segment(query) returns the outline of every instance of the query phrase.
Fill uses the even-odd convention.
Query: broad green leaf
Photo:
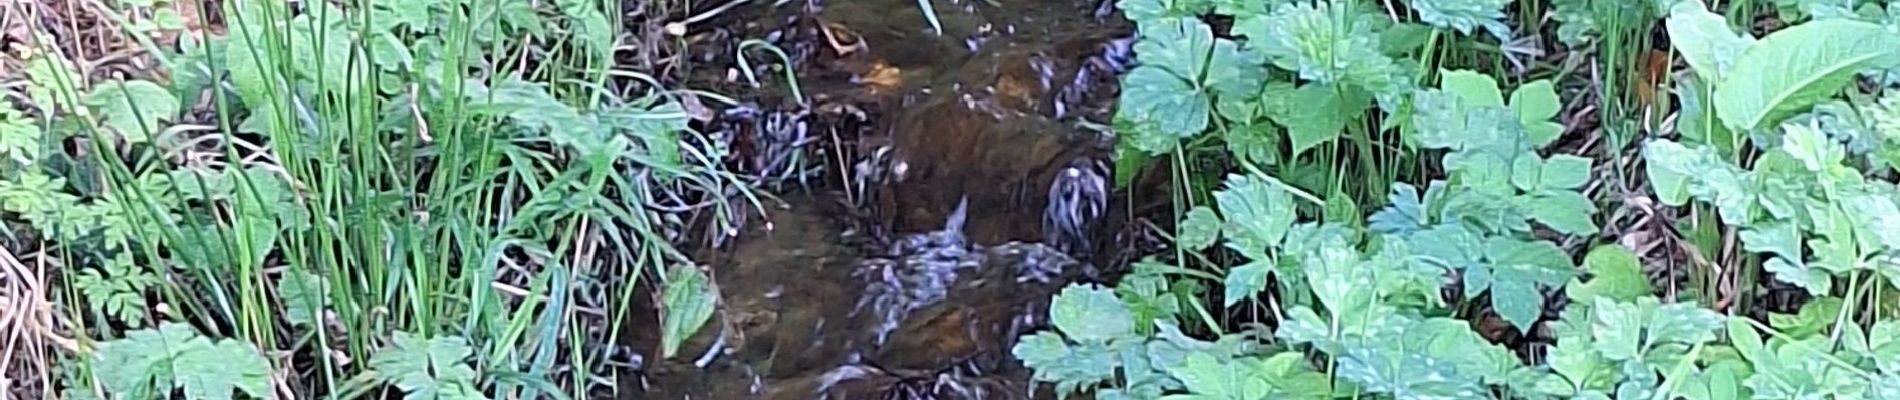
[[[177,99],[161,86],[148,81],[135,80],[111,82],[98,85],[84,100],[86,105],[93,108],[104,120],[105,125],[112,128],[128,143],[141,143],[155,137],[165,128],[160,121],[173,119],[180,109]]]
[[[1114,376],[1116,364],[1111,351],[1101,343],[1087,344],[1072,348],[1053,332],[1044,331],[1029,335],[1025,335],[1012,350],[1013,355],[1035,371],[1034,377],[1037,381],[1057,383],[1061,386],[1073,387],[1092,386]],[[1059,389],[1059,393],[1069,392]]]
[[[293,324],[311,326],[318,322],[329,298],[324,289],[325,283],[321,276],[297,268],[285,271],[278,285],[279,294],[284,303],[285,319]]]
[[[1689,64],[1694,72],[1706,82],[1721,82],[1724,74],[1741,54],[1755,42],[1752,38],[1738,34],[1731,30],[1726,19],[1720,15],[1708,11],[1700,1],[1680,1],[1673,6],[1665,23],[1672,44]]]
[[[1232,93],[1250,93],[1258,89],[1260,82],[1258,75],[1246,73],[1258,57],[1249,53],[1243,54],[1232,41],[1215,39],[1207,25],[1194,18],[1168,18],[1144,23],[1140,27],[1141,39],[1134,48],[1144,65],[1137,68],[1122,80],[1123,91],[1119,117],[1141,125],[1151,125],[1162,137],[1135,140],[1137,147],[1151,154],[1163,154],[1172,148],[1173,139],[1191,137],[1204,131],[1209,124],[1213,92]]]
[[[1503,238],[1494,238],[1486,242],[1486,255],[1492,265],[1489,271],[1491,303],[1501,317],[1521,331],[1527,331],[1541,314],[1544,298],[1537,288],[1541,285],[1552,286],[1568,281],[1573,273],[1567,256],[1553,244],[1541,241],[1527,242]],[[1467,270],[1467,279],[1471,279],[1474,270]]]
[[[1503,9],[1510,0],[1419,0],[1406,3],[1419,13],[1420,20],[1441,28],[1450,29],[1462,34],[1472,34],[1474,29],[1482,28],[1501,41],[1508,41],[1510,30],[1502,20],[1505,16]]]
[[[234,388],[255,397],[266,398],[270,393],[270,365],[250,344],[235,340],[225,340],[212,344],[207,343],[194,347],[192,351],[179,352],[173,363],[173,381],[185,394],[185,398],[212,400],[229,399]],[[199,342],[207,341],[200,337]]]
[[[1130,335],[1135,331],[1133,316],[1111,290],[1095,286],[1070,285],[1053,298],[1050,308],[1050,320],[1062,333],[1079,342],[1102,342]]]
[[[1775,279],[1806,289],[1810,294],[1819,295],[1827,293],[1831,290],[1831,278],[1826,270],[1811,267],[1803,262],[1782,257],[1774,257],[1763,264],[1764,270],[1774,274]]]
[[[1478,106],[1505,107],[1506,103],[1496,81],[1488,75],[1470,70],[1442,70],[1440,88],[1459,97],[1462,103],[1471,106]]]
[[[1236,20],[1233,31],[1249,38],[1249,44],[1258,43],[1258,48],[1280,69],[1296,72],[1301,79],[1323,85],[1350,84],[1376,94],[1387,93],[1404,86],[1406,72],[1394,60],[1380,52],[1379,37],[1368,22],[1371,17],[1353,12],[1354,7],[1343,3],[1324,3],[1290,2],[1280,4],[1271,15],[1244,17]]]
[[[1551,369],[1568,381],[1566,388],[1574,392],[1587,390],[1606,391],[1612,389],[1617,377],[1617,371],[1602,355],[1581,338],[1576,338],[1580,340],[1561,342],[1551,349],[1548,360]]]
[[[1326,306],[1328,311],[1337,316],[1344,315],[1354,311],[1363,312],[1374,299],[1376,287],[1373,271],[1362,263],[1357,252],[1342,243],[1335,242],[1322,246],[1313,257],[1306,259],[1305,276],[1320,304]]]
[[[1770,326],[1784,336],[1796,338],[1805,338],[1817,336],[1827,333],[1834,327],[1844,305],[1841,298],[1828,296],[1814,299],[1801,306],[1797,313],[1793,314],[1770,313],[1769,318]]]
[[[1770,126],[1833,95],[1851,82],[1858,72],[1869,69],[1890,68],[1900,62],[1900,37],[1875,24],[1848,20],[1825,20],[1799,24],[1771,34],[1749,47],[1740,55],[1716,89],[1715,106],[1726,126],[1735,131],[1749,131]]]
[[[465,361],[474,353],[464,338],[453,336],[422,337],[407,332],[397,331],[390,346],[379,350],[369,364],[381,380],[402,390],[406,400],[442,400],[485,399],[476,384],[476,373]]]
[[[1195,17],[1206,11],[1208,3],[1202,0],[1116,0],[1116,7],[1121,10],[1132,21],[1143,24],[1168,18]]]
[[[1151,154],[1164,154],[1173,149],[1173,144],[1180,139],[1198,134],[1208,126],[1208,113],[1207,102],[1197,96],[1198,91],[1188,82],[1158,67],[1142,66],[1132,71],[1122,79],[1123,91],[1117,116],[1141,124],[1153,124],[1155,137],[1151,140],[1133,141],[1137,148]]]
[[[1665,205],[1678,206],[1685,205],[1690,198],[1691,177],[1698,168],[1698,153],[1676,142],[1665,140],[1652,140],[1644,145],[1645,169],[1652,188],[1660,202]]]
[[[1282,134],[1265,123],[1242,123],[1229,128],[1225,137],[1228,152],[1234,155],[1242,162],[1258,166],[1271,166],[1278,163],[1279,142]],[[1117,170],[1117,181],[1125,179]]]
[[[1559,154],[1550,157],[1544,161],[1540,170],[1541,182],[1538,189],[1551,189],[1574,190],[1581,189],[1590,179],[1593,161],[1587,158]]]
[[[1537,80],[1520,85],[1511,95],[1509,106],[1518,116],[1524,126],[1525,132],[1533,147],[1542,148],[1557,139],[1562,133],[1564,125],[1551,121],[1561,110],[1562,104],[1549,80]]]
[[[1229,269],[1223,281],[1224,290],[1224,302],[1223,307],[1231,307],[1243,301],[1255,298],[1261,290],[1265,290],[1268,276],[1273,270],[1273,264],[1266,260],[1255,260],[1245,264]]]
[[[1240,252],[1250,258],[1262,258],[1268,249],[1278,245],[1296,219],[1293,197],[1271,178],[1235,174],[1228,176],[1225,188],[1213,194],[1222,218],[1226,223],[1223,233],[1229,248]]]
[[[1193,251],[1198,251],[1204,249],[1214,243],[1217,238],[1222,225],[1220,218],[1210,209],[1203,206],[1197,206],[1188,213],[1186,218],[1182,220],[1177,230],[1176,243],[1182,248]]]
[[[91,373],[113,398],[169,398],[175,390],[183,390],[189,399],[230,399],[234,388],[256,398],[266,398],[272,394],[269,388],[269,364],[257,350],[244,342],[232,340],[214,341],[201,336],[187,324],[165,323],[156,328],[128,332],[124,338],[102,343],[91,356],[95,358]]]
[[[1590,235],[1596,233],[1598,229],[1592,217],[1597,210],[1594,204],[1577,192],[1569,191],[1549,191],[1535,194],[1530,197],[1531,203],[1528,208],[1533,219],[1558,232],[1573,235]]]
[[[1819,127],[1811,124],[1783,124],[1782,149],[1801,163],[1809,172],[1821,172],[1840,163],[1845,157],[1845,152],[1841,145],[1833,141],[1820,131]]]
[[[1531,271],[1521,267],[1502,267],[1492,270],[1493,281],[1490,286],[1491,303],[1497,314],[1522,332],[1527,332],[1539,318],[1543,309],[1543,296],[1538,290],[1535,279],[1530,276]]]
[[[1196,395],[1195,399],[1221,400],[1258,399],[1267,395],[1270,387],[1264,376],[1256,375],[1238,363],[1229,362],[1223,363],[1207,353],[1190,353],[1182,363],[1168,368],[1168,373],[1183,384],[1189,391]]]
[[[1388,234],[1406,234],[1425,226],[1428,220],[1417,189],[1411,185],[1403,182],[1395,182],[1388,198],[1389,206],[1373,214],[1367,219],[1368,227],[1372,232]]]
[[[1298,155],[1313,147],[1335,140],[1350,120],[1356,120],[1365,109],[1363,101],[1352,102],[1349,94],[1338,93],[1341,89],[1326,85],[1308,84],[1298,89],[1294,94],[1293,102],[1299,106],[1289,115],[1279,119],[1288,129],[1287,133],[1292,147],[1292,154]]]
[[[680,346],[689,337],[696,333],[712,316],[717,300],[713,285],[695,265],[681,264],[670,268],[662,292],[663,302],[662,358],[670,358],[677,353]]]
[[[1599,245],[1589,252],[1584,261],[1585,268],[1592,276],[1588,282],[1573,281],[1567,289],[1569,297],[1575,301],[1593,302],[1595,298],[1601,297],[1621,302],[1632,302],[1642,296],[1650,294],[1652,289],[1637,256],[1620,245]]]

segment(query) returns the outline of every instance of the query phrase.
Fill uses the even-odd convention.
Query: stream
[[[737,164],[749,173],[800,183],[778,186],[762,218],[751,218],[736,240],[699,252],[722,299],[711,320],[670,359],[657,358],[659,318],[649,284],[638,285],[636,299],[645,301],[622,326],[635,359],[621,377],[622,399],[1006,399],[1055,398],[1029,384],[1029,372],[1008,354],[1018,336],[1045,327],[1049,298],[1070,282],[1100,282],[1121,250],[1109,224],[1114,138],[1107,127],[1117,93],[1116,80],[1132,63],[1132,27],[1099,0],[943,0],[931,2],[937,18],[934,25],[915,0],[750,1],[702,24],[723,27],[685,36],[697,61],[692,79],[749,103],[724,111],[704,128],[731,140]],[[733,44],[748,39],[763,39],[790,58],[798,85],[785,81],[778,56]],[[748,54],[749,79],[734,57]]]

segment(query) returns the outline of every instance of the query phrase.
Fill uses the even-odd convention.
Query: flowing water
[[[703,252],[722,301],[712,320],[671,359],[653,358],[659,317],[649,305],[632,313],[625,329],[634,337],[626,344],[642,357],[623,378],[624,397],[664,399],[808,399],[919,398],[1018,399],[1051,397],[1030,389],[1027,372],[1007,354],[1018,335],[1044,327],[1048,299],[1069,282],[1100,279],[1113,236],[1107,226],[1112,136],[1105,129],[1116,93],[1115,80],[1131,60],[1128,25],[1098,0],[965,0],[932,2],[943,32],[937,33],[914,0],[792,1],[738,8],[713,22],[737,26],[719,33],[727,40],[762,36],[784,50],[796,67],[803,104],[790,99],[790,84],[768,82],[755,101],[779,105],[731,111],[715,124],[732,136],[741,164],[766,177],[806,171],[796,159],[825,167],[810,195],[787,195],[728,246]],[[707,69],[708,82],[735,82],[732,69]],[[704,51],[713,66],[735,52]]]

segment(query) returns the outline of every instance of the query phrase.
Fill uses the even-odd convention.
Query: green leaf
[[[1131,335],[1135,330],[1133,316],[1111,290],[1093,285],[1070,285],[1053,298],[1050,308],[1050,318],[1055,327],[1071,339],[1080,342],[1102,342]]]
[[[11,159],[22,164],[30,164],[38,160],[41,149],[41,140],[42,132],[34,119],[25,115],[19,110],[9,107],[0,107],[0,160]]]
[[[1535,280],[1529,276],[1530,271],[1517,267],[1496,268],[1492,271],[1494,282],[1490,284],[1491,303],[1497,314],[1522,332],[1527,332],[1542,314],[1544,298],[1537,288]]]
[[[1821,172],[1838,165],[1845,159],[1845,152],[1842,146],[1829,138],[1816,125],[1810,124],[1789,123],[1783,125],[1784,134],[1781,149],[1799,161],[1809,172]]]
[[[128,332],[124,338],[100,344],[92,356],[96,358],[91,372],[113,398],[169,398],[174,390],[183,390],[189,399],[230,399],[232,390],[237,389],[255,398],[267,398],[274,393],[268,387],[269,364],[255,348],[243,342],[232,340],[214,342],[201,336],[187,324],[165,323],[157,328]]]
[[[485,399],[476,384],[476,373],[465,361],[474,353],[463,338],[454,336],[420,337],[407,332],[397,331],[390,346],[379,350],[370,361],[371,367],[383,381],[404,391],[406,400],[446,400]]]
[[[1214,38],[1210,27],[1195,18],[1165,18],[1140,24],[1140,40],[1134,47],[1142,64],[1122,79],[1123,94],[1117,118],[1141,126],[1151,126],[1153,130],[1135,130],[1129,141],[1150,154],[1163,154],[1171,149],[1177,139],[1191,137],[1208,129],[1215,94],[1238,102],[1257,95],[1263,83],[1262,56],[1242,49],[1234,41]],[[1149,133],[1159,133],[1157,137],[1147,137]]]
[[[1731,130],[1748,131],[1770,126],[1833,95],[1851,82],[1857,73],[1863,70],[1894,67],[1900,60],[1900,37],[1874,24],[1848,20],[1826,20],[1799,24],[1771,34],[1749,47],[1740,55],[1716,89],[1715,104],[1719,116]]]
[[[1263,258],[1268,249],[1279,244],[1295,220],[1295,206],[1291,195],[1285,191],[1279,183],[1269,178],[1236,174],[1228,176],[1225,188],[1214,194],[1222,218],[1226,223],[1224,233],[1228,247],[1251,258]]]
[[[1223,282],[1224,289],[1224,300],[1223,307],[1232,307],[1242,301],[1254,299],[1260,291],[1265,290],[1268,276],[1273,270],[1273,264],[1265,260],[1255,260],[1228,270]]]
[[[1102,343],[1087,343],[1071,348],[1057,335],[1047,330],[1024,336],[1012,350],[1013,355],[1035,371],[1033,376],[1036,381],[1058,383],[1058,393],[1070,393],[1073,388],[1094,386],[1115,376],[1116,366],[1114,353]]]
[[[1502,21],[1504,17],[1503,8],[1510,0],[1421,0],[1406,3],[1419,13],[1420,19],[1437,27],[1454,30],[1462,34],[1471,34],[1474,29],[1482,27],[1501,41],[1507,41],[1511,31]]]
[[[1379,37],[1368,22],[1375,20],[1372,16],[1354,13],[1352,6],[1342,3],[1322,2],[1318,3],[1291,2],[1280,4],[1271,15],[1243,17],[1236,20],[1233,31],[1249,38],[1249,44],[1258,43],[1259,48],[1277,68],[1295,72],[1301,79],[1328,86],[1338,83],[1354,85],[1374,94],[1394,93],[1405,84],[1407,72],[1393,60],[1380,52]]]
[[[1330,241],[1323,245],[1311,256],[1304,260],[1305,276],[1320,304],[1336,316],[1354,315],[1374,312],[1367,307],[1373,302],[1378,288],[1374,270],[1361,262],[1360,254],[1346,244],[1336,241]]]
[[[101,84],[85,97],[84,104],[94,108],[104,119],[104,124],[113,129],[128,143],[141,143],[156,136],[166,128],[160,124],[162,120],[170,120],[180,111],[178,100],[162,87],[149,81],[133,80]]]
[[[1173,150],[1173,144],[1181,138],[1191,137],[1205,130],[1209,122],[1207,102],[1197,96],[1198,91],[1190,83],[1158,67],[1142,66],[1133,70],[1122,79],[1123,91],[1117,117],[1141,124],[1154,124],[1155,140],[1136,140],[1137,148],[1149,153],[1158,155]]]
[[[1217,238],[1222,225],[1220,218],[1209,208],[1202,206],[1197,206],[1188,213],[1186,218],[1182,220],[1177,230],[1176,242],[1178,246],[1191,251],[1198,251],[1204,249],[1213,244]]]
[[[1642,296],[1649,295],[1652,289],[1636,255],[1618,245],[1600,245],[1589,252],[1584,261],[1585,268],[1593,277],[1587,282],[1572,281],[1566,292],[1573,301],[1591,302],[1600,297],[1622,302],[1632,302]]]
[[[1293,102],[1299,106],[1292,114],[1278,120],[1288,127],[1287,135],[1292,147],[1292,154],[1298,155],[1314,147],[1336,139],[1349,121],[1358,119],[1365,109],[1363,100],[1353,102],[1350,96],[1344,96],[1333,86],[1310,84],[1299,88],[1293,95]]]
[[[1700,1],[1680,1],[1673,6],[1665,23],[1671,42],[1700,78],[1709,82],[1721,82],[1725,73],[1740,55],[1754,43],[1753,39],[1736,33],[1730,29],[1727,20],[1720,15],[1708,11]]]
[[[713,313],[717,300],[712,284],[698,268],[691,265],[681,264],[670,268],[663,290],[663,311],[662,358],[670,358],[676,354],[681,344],[689,337],[696,333],[710,318]]]
[[[1529,210],[1532,218],[1558,232],[1573,235],[1594,235],[1598,229],[1592,217],[1598,211],[1592,202],[1577,192],[1569,191],[1550,191],[1531,195]]]
[[[1562,133],[1565,127],[1561,124],[1551,121],[1561,110],[1562,104],[1556,93],[1552,83],[1548,80],[1537,80],[1520,85],[1511,95],[1509,106],[1518,116],[1533,147],[1541,148],[1556,140]]]
[[[41,111],[40,115],[48,115],[57,110],[65,109],[69,110],[77,105],[71,102],[78,100],[65,97],[65,88],[69,88],[75,93],[83,93],[86,78],[80,75],[72,62],[63,58],[59,53],[46,52],[28,59],[23,72],[27,82],[34,83],[24,86],[29,99]],[[87,115],[87,109],[74,110],[83,115]],[[41,40],[53,40],[49,35]]]
[[[1543,162],[1540,172],[1541,182],[1537,189],[1551,189],[1572,190],[1581,189],[1590,179],[1592,167],[1592,159],[1560,154],[1551,156]],[[1535,191],[1530,188],[1526,191]]]
[[[1486,255],[1493,264],[1489,271],[1491,303],[1501,317],[1525,333],[1541,315],[1544,298],[1538,290],[1538,285],[1553,286],[1568,281],[1572,274],[1568,259],[1561,249],[1548,242],[1539,241],[1529,242],[1503,238],[1494,238],[1486,242]],[[1471,279],[1472,271],[1467,269],[1467,279]]]
[[[1132,21],[1143,24],[1153,21],[1169,18],[1186,17],[1195,17],[1206,11],[1207,2],[1200,0],[1118,0],[1115,5]]]
[[[1399,234],[1409,233],[1425,226],[1430,221],[1425,214],[1425,208],[1419,196],[1417,189],[1408,183],[1396,182],[1393,186],[1392,191],[1388,196],[1389,206],[1375,213],[1367,219],[1369,229],[1376,233]]]
[[[320,317],[327,304],[328,298],[326,294],[324,280],[316,274],[297,269],[292,269],[285,272],[279,284],[280,296],[283,300],[286,320],[294,324],[310,326],[320,321]]]
[[[1468,70],[1442,70],[1441,75],[1440,89],[1457,96],[1463,104],[1480,107],[1488,106],[1495,107],[1505,107],[1506,103],[1496,81],[1488,75],[1479,72]]]
[[[173,365],[174,383],[181,388],[188,399],[229,399],[233,388],[255,397],[266,398],[271,392],[268,384],[270,365],[250,344],[234,340],[226,340],[190,351],[179,353]]]
[[[1223,363],[1207,353],[1190,353],[1183,362],[1168,369],[1168,373],[1184,385],[1200,399],[1220,400],[1258,399],[1266,396],[1270,386],[1263,377],[1242,369],[1237,363]]]
[[[1831,290],[1831,278],[1826,270],[1810,267],[1802,262],[1781,257],[1775,257],[1765,262],[1763,266],[1766,271],[1774,274],[1775,279],[1803,288],[1809,293],[1815,295],[1823,295]]]

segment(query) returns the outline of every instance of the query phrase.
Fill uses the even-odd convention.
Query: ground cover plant
[[[1108,6],[1138,28],[1113,121],[1117,200],[1165,198],[1158,216],[1128,210],[1129,227],[1165,241],[1165,250],[1105,268],[1105,282],[1070,285],[1050,300],[1047,324],[1006,350],[1052,395],[1119,399],[1546,399],[1900,399],[1900,73],[1900,5],[1890,0],[1117,0]],[[726,240],[764,207],[761,178],[733,169],[731,144],[693,129],[719,104],[761,93],[708,93],[665,77],[682,29],[749,2],[713,7],[685,2],[386,0],[332,2],[115,0],[0,4],[0,77],[7,94],[0,121],[0,390],[24,398],[597,398],[629,395],[614,374],[633,362],[615,346],[634,302],[658,303],[657,346],[639,362],[679,358],[723,305],[710,269],[688,256],[700,242]],[[760,40],[743,40],[737,50],[777,56],[728,74],[730,82],[783,80],[803,106],[791,53]],[[943,34],[960,2],[918,0],[919,34]],[[775,175],[808,179],[803,157]]]
[[[1900,62],[1894,5],[1876,1],[1699,2],[1695,1],[1325,1],[1241,2],[1123,0],[1118,4],[1140,28],[1136,70],[1123,78],[1124,96],[1116,120],[1121,136],[1120,173],[1133,174],[1158,163],[1172,176],[1175,221],[1153,227],[1171,239],[1173,252],[1142,260],[1117,285],[1072,285],[1051,303],[1052,330],[1027,335],[1013,352],[1060,394],[1090,393],[1099,398],[1263,399],[1274,398],[1689,398],[1896,398],[1888,336],[1895,325],[1894,200],[1892,147],[1900,101],[1890,73]]]

